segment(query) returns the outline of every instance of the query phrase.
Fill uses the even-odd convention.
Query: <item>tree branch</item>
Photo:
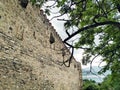
[[[66,42],[65,44],[66,44],[72,48],[72,51],[70,56],[69,59],[68,58],[65,62],[64,60],[63,63],[66,67],[70,67],[71,62],[73,57],[74,51],[74,47]],[[68,65],[65,64],[68,62]]]
[[[108,25],[114,25],[118,27],[119,29],[120,27],[120,23],[119,22],[111,21],[106,21],[106,22],[94,23],[96,24],[89,25],[80,29],[79,29],[75,32],[65,39],[64,40],[63,42],[66,42],[67,41],[79,33],[85,30],[87,30],[91,28],[94,28],[99,26]]]

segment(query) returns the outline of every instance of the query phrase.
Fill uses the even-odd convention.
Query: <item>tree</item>
[[[99,87],[95,81],[85,79],[84,81],[83,79],[83,88],[81,89],[86,90],[99,90]]]
[[[107,76],[106,76],[100,86],[100,90],[119,90],[120,88],[120,79],[118,78],[114,78],[116,77],[112,74]],[[114,74],[115,74],[115,73],[114,72]],[[117,75],[117,77],[118,77],[118,76]]]
[[[88,62],[92,63],[94,59],[100,56],[102,57],[101,61],[104,61],[108,64],[99,72],[102,73],[109,69],[113,72],[119,71],[120,73],[120,68],[117,67],[116,64],[120,66],[120,22],[120,0],[37,0],[38,3],[39,1],[39,7],[44,6],[44,7],[46,14],[50,15],[50,13],[52,9],[50,8],[58,7],[60,15],[54,17],[52,18],[57,18],[59,17],[58,21],[59,20],[64,21],[65,31],[68,36],[67,38],[63,40],[64,43],[71,48],[72,48],[71,51],[72,53],[69,59],[63,62],[65,66],[67,66],[69,67],[71,62],[74,51],[75,48],[80,49],[84,49],[84,55],[83,59]],[[79,39],[76,43],[72,44],[67,41],[69,41],[74,37],[77,35],[79,35]],[[64,15],[68,15],[68,19],[61,18],[60,17]],[[31,1],[34,5],[36,2],[36,0],[31,0]],[[48,2],[54,3],[50,5],[45,4]],[[73,31],[74,29],[73,33],[70,33],[72,27]],[[65,64],[68,62],[68,65]],[[97,43],[95,42],[97,39]]]
[[[100,90],[113,90],[113,87],[111,79],[112,81],[112,79],[111,75],[107,75],[109,76],[106,76],[100,86]]]

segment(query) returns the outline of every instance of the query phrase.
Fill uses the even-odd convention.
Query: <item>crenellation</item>
[[[43,10],[40,10],[40,15],[41,13],[42,18],[44,18],[45,22],[44,22],[46,25],[48,30],[52,31],[53,32],[56,37],[57,35],[56,39],[58,36],[58,39],[61,43],[62,40],[59,35],[54,28],[50,22],[47,18],[46,15],[45,15]]]

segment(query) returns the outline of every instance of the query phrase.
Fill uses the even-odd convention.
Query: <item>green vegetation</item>
[[[109,81],[111,77],[112,78],[111,82],[112,84],[110,85],[114,85],[115,83],[115,90],[118,90],[118,88],[120,89],[119,85],[120,80],[119,75],[120,77],[120,0],[57,0],[53,1],[49,0],[38,0],[38,1],[41,7],[43,5],[46,12],[48,13],[46,14],[50,14],[51,8],[58,7],[59,9],[59,13],[62,15],[56,16],[56,18],[59,17],[59,21],[60,20],[65,22],[64,25],[66,30],[65,31],[68,36],[63,42],[71,48],[72,48],[72,51],[74,51],[74,48],[80,49],[84,49],[83,65],[84,64],[86,64],[86,62],[92,62],[96,58],[100,56],[102,62],[104,61],[108,64],[99,72],[100,74],[106,72],[106,70],[111,70],[112,74],[109,78]],[[71,38],[77,36],[75,35],[79,35],[79,40],[74,44],[68,43],[68,42]],[[68,19],[60,18],[60,16],[66,15],[65,14],[70,18]],[[51,5],[44,5],[45,4],[50,1],[54,4]],[[70,59],[63,62],[64,64],[68,61],[70,65],[71,60],[71,56]],[[72,29],[70,28],[75,29],[73,33],[68,32]],[[36,0],[31,0],[31,1],[34,5],[36,2]],[[108,80],[106,79],[103,85],[104,86]],[[109,90],[107,89],[102,89],[105,90]],[[97,40],[97,44],[96,42]]]
[[[105,77],[102,83],[97,83],[94,81],[85,79],[84,81],[83,79],[83,90],[119,90],[120,88],[120,80],[119,79],[117,80],[113,80],[113,79],[112,75],[109,75]]]
[[[83,88],[81,89],[86,90],[99,90],[99,88],[98,84],[94,81],[85,79],[84,81],[83,79]]]
[[[120,80],[117,75],[116,79],[114,75],[115,75],[115,73],[111,75],[108,75],[104,80],[103,84],[101,85],[103,88],[107,88],[102,90],[109,90],[110,87],[112,90],[119,90],[120,88]]]

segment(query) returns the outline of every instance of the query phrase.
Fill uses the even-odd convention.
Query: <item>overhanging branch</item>
[[[71,62],[73,57],[74,51],[74,47],[66,42],[64,43],[66,44],[72,48],[71,54],[69,58],[69,60],[68,58],[65,62],[64,60],[63,63],[66,67],[70,67]],[[68,62],[68,65],[65,64]]]
[[[89,25],[80,29],[79,29],[75,32],[65,39],[64,40],[63,42],[66,42],[67,41],[79,33],[85,30],[87,30],[91,28],[93,28],[104,25],[114,25],[119,28],[120,28],[120,23],[118,22],[110,21],[105,21],[107,22],[94,23],[96,24]]]

